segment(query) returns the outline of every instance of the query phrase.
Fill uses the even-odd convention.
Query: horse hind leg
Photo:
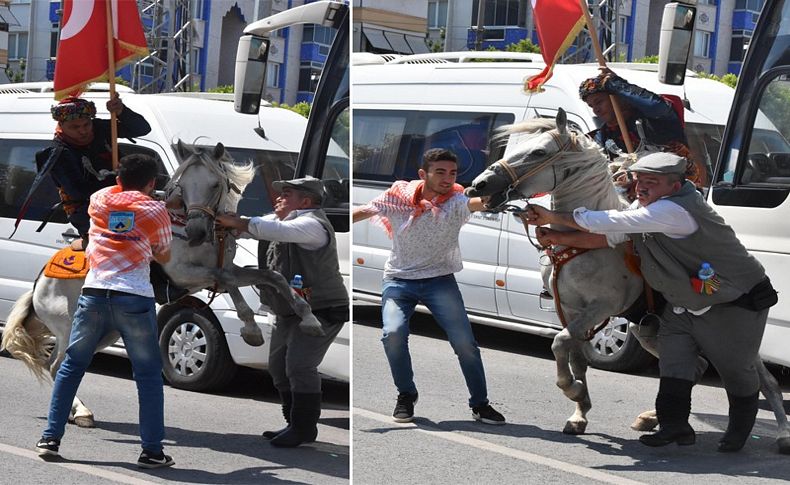
[[[570,364],[574,378],[584,386],[583,395],[581,399],[575,400],[576,406],[575,412],[569,418],[566,422],[562,433],[577,435],[584,434],[588,423],[587,414],[591,409],[592,406],[586,379],[586,373],[588,366],[588,362],[581,349],[581,342],[575,340],[573,347],[570,353]]]
[[[777,422],[778,430],[776,440],[780,454],[790,454],[790,429],[784,407],[783,397],[777,381],[765,366],[759,355],[754,363],[760,379],[760,389],[773,410]]]

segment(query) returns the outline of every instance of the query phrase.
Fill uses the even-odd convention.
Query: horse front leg
[[[287,281],[279,272],[262,268],[244,268],[233,266],[221,269],[218,279],[223,285],[233,285],[237,287],[253,285],[266,285],[276,290],[288,303],[294,313],[300,317],[301,321],[299,325],[300,330],[307,335],[314,336],[324,336],[325,334],[319,321],[312,313],[310,305],[301,297],[292,290]]]
[[[247,344],[255,347],[263,345],[264,341],[263,335],[260,328],[255,321],[254,316],[254,312],[249,306],[237,287],[225,287],[234,304],[238,318],[244,322],[244,327],[241,328],[240,335]]]
[[[555,336],[551,347],[554,354],[557,367],[557,379],[556,384],[563,392],[565,396],[574,401],[578,401],[583,398],[584,392],[584,385],[582,382],[575,380],[570,367],[570,354],[573,344],[573,338],[567,328],[565,328]]]
[[[570,365],[573,375],[577,382],[581,382],[584,389],[582,398],[576,401],[576,410],[566,422],[563,433],[577,435],[584,434],[588,423],[587,414],[591,409],[591,400],[589,394],[589,389],[586,380],[586,373],[588,366],[587,359],[583,353],[581,346],[584,343],[574,339],[572,342],[572,347],[569,354],[570,360]]]
[[[777,423],[778,429],[776,441],[781,454],[790,454],[790,429],[784,407],[783,397],[777,381],[765,366],[759,355],[754,363],[760,379],[760,389],[773,410]]]

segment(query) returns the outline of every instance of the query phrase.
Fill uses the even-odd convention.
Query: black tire
[[[183,308],[175,313],[166,322],[159,337],[160,354],[162,358],[164,376],[172,387],[192,391],[208,391],[220,389],[231,381],[238,369],[231,357],[221,328],[214,316],[191,308]]]
[[[621,372],[638,372],[643,370],[654,362],[655,358],[641,347],[640,343],[628,330],[628,320],[620,317],[611,317],[608,324],[603,328],[582,348],[591,366],[603,370]]]

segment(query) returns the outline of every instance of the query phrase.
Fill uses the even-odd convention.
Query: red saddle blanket
[[[69,247],[65,247],[52,256],[46,265],[44,271],[44,275],[51,278],[62,279],[70,279],[85,278],[89,270],[88,262],[84,251],[74,251]]]

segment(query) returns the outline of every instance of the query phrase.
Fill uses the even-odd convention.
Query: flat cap
[[[287,187],[293,188],[298,190],[315,194],[323,198],[323,185],[320,179],[309,176],[307,177],[289,180],[281,180],[273,182],[272,185],[275,190],[280,191]]]
[[[687,160],[673,153],[665,152],[657,152],[644,156],[628,168],[630,172],[637,172],[659,174],[684,174],[686,170]]]

